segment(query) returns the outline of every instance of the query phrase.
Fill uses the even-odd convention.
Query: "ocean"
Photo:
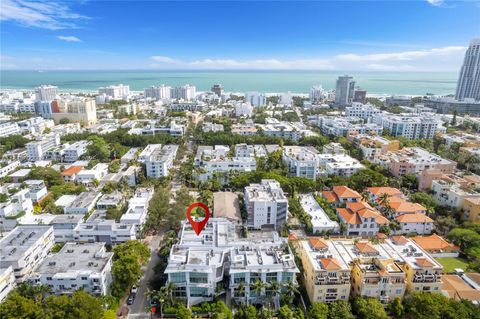
[[[61,91],[84,92],[95,92],[99,87],[115,84],[129,84],[132,91],[141,91],[146,87],[163,84],[174,86],[188,84],[195,85],[198,91],[210,90],[212,84],[221,83],[227,92],[236,92],[257,91],[269,93],[287,92],[298,93],[308,93],[311,86],[316,85],[321,85],[326,89],[334,89],[337,77],[346,74],[353,76],[357,86],[367,90],[368,94],[377,95],[423,95],[429,93],[436,95],[454,94],[458,76],[456,72],[357,72],[321,71],[188,71],[122,70],[114,71],[110,70],[86,71],[34,71],[0,70],[0,89],[32,89],[42,84],[49,84],[58,86]]]

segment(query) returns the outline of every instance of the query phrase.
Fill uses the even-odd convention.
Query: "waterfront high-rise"
[[[346,75],[344,76],[340,76],[337,80],[336,84],[335,103],[340,106],[350,105],[354,96],[354,94],[355,82],[351,76]]]
[[[464,62],[461,69],[457,86],[457,89],[455,98],[458,100],[463,100],[466,98],[471,98],[476,100],[480,100],[480,38],[476,38],[471,41],[468,49],[465,54]]]
[[[37,101],[51,101],[55,99],[57,97],[58,93],[58,88],[57,86],[47,85],[42,85],[37,88],[36,93]]]

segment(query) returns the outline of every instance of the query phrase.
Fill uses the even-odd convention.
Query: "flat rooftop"
[[[3,267],[3,262],[14,262],[21,258],[30,247],[37,241],[48,233],[53,231],[53,228],[50,226],[19,226],[15,228],[4,237],[0,241],[0,267]]]

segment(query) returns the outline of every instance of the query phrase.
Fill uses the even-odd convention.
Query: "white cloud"
[[[22,0],[0,0],[0,21],[11,21],[27,27],[41,28],[45,29],[54,30],[69,28],[76,28],[76,21],[83,19],[88,19],[85,16],[72,12],[69,6],[65,3],[55,1],[41,2]]]
[[[154,68],[179,69],[212,69],[216,70],[227,69],[249,69],[266,70],[270,69],[289,70],[360,70],[383,71],[448,71],[457,70],[461,63],[466,47],[456,46],[449,46],[435,49],[410,51],[387,53],[377,53],[361,55],[350,53],[336,55],[328,58],[283,60],[274,58],[270,59],[247,60],[219,59],[182,60],[164,56],[152,56],[151,59],[155,62],[149,65]]]
[[[430,5],[435,6],[442,6],[444,4],[444,0],[426,0]]]
[[[78,38],[79,37],[72,36],[57,36],[58,39],[63,41],[70,42],[81,42],[83,41]]]

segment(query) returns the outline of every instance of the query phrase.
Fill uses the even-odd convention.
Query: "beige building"
[[[300,256],[304,269],[302,276],[309,297],[311,302],[324,302],[326,303],[338,300],[348,300],[350,293],[350,267],[344,261],[338,253],[334,246],[333,242],[320,238],[311,238],[308,240],[297,241],[299,258]]]
[[[67,119],[71,122],[78,122],[88,127],[96,123],[97,119],[96,110],[96,104],[94,99],[86,98],[77,98],[66,100],[67,99],[55,100],[52,103],[52,117],[57,125],[62,119]]]

